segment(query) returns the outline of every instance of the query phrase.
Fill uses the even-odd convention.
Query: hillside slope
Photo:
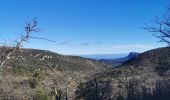
[[[109,65],[93,60],[88,59],[74,56],[68,56],[62,55],[52,52],[43,50],[29,49],[21,49],[9,58],[4,67],[0,77],[0,96],[4,98],[10,97],[14,100],[17,99],[15,100],[26,98],[25,100],[35,99],[36,100],[47,100],[51,98],[51,96],[54,100],[54,94],[50,94],[55,92],[54,87],[62,92],[62,98],[64,98],[66,93],[64,93],[67,88],[68,95],[66,96],[70,99],[74,99],[74,90],[75,92],[77,86],[80,82],[84,81],[90,76],[96,73],[106,70],[109,66]]]
[[[126,62],[122,65],[116,68],[114,68],[103,73],[99,74],[98,74],[92,79],[85,83],[82,83],[77,91],[77,98],[83,98],[86,100],[98,98],[98,100],[150,100],[169,100],[170,94],[170,47],[165,47],[167,48],[160,48],[149,51],[138,55],[137,58],[131,60]],[[99,87],[99,90],[94,89]],[[85,87],[85,86],[90,88],[82,88]]]

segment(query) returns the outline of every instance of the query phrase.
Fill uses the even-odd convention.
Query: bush
[[[28,81],[29,85],[32,89],[36,88],[38,83],[37,83],[36,79],[32,78],[34,79],[29,79]]]

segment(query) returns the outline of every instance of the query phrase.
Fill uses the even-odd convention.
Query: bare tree
[[[155,17],[155,19],[153,25],[143,28],[145,29],[149,32],[153,33],[153,35],[160,39],[160,42],[164,42],[165,43],[169,46],[170,46],[170,7],[167,8],[167,13],[161,17]]]
[[[32,39],[31,34],[34,32],[39,32],[39,29],[37,27],[37,18],[36,18],[31,21],[33,22],[30,22],[26,23],[25,29],[25,33],[20,35],[22,36],[17,40],[16,40],[14,44],[16,45],[12,46],[3,45],[1,48],[2,53],[0,57],[0,68],[2,68],[5,63],[6,62],[8,58],[10,58],[11,55],[15,52],[22,46],[23,42],[28,41],[31,37]]]
[[[51,98],[52,100],[52,96],[55,95],[55,99],[57,100],[61,100],[63,99],[68,100],[69,96],[69,91],[71,87],[72,89],[72,85],[71,82],[75,83],[74,82],[78,83],[81,80],[76,78],[76,73],[68,71],[64,71],[62,68],[58,68],[58,65],[55,66],[57,67],[49,68],[51,69],[46,71],[48,71],[47,74],[47,75],[51,82],[42,82],[44,81],[40,82],[46,87],[52,89],[49,91],[53,92],[51,94]],[[55,94],[52,94],[53,93]]]
[[[13,46],[10,46],[5,43],[1,46],[0,51],[1,49],[0,62],[0,68],[1,70],[7,60],[9,59],[11,55],[15,53],[16,51],[20,49],[21,46],[22,48],[23,43],[27,41],[32,38],[38,39],[42,39],[50,42],[56,42],[45,38],[37,37],[33,37],[32,34],[35,33],[39,32],[41,30],[37,27],[38,23],[37,18],[35,18],[31,21],[28,21],[25,26],[25,30],[24,30],[25,32],[21,34],[19,34],[20,36],[21,37],[13,42]]]

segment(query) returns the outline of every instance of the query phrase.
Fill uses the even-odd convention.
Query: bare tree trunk
[[[67,95],[68,91],[66,88],[66,100],[68,100],[68,93]]]
[[[95,100],[99,100],[99,95],[98,86],[98,82],[96,77],[95,80]]]
[[[135,82],[131,79],[129,82],[128,87],[128,100],[133,100],[134,98],[134,83],[132,82]]]
[[[52,100],[52,97],[53,95],[51,91],[50,96],[50,100]]]
[[[56,89],[55,87],[55,96],[56,100],[61,100],[61,91]]]

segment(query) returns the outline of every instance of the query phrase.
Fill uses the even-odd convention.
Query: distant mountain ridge
[[[89,55],[91,54],[87,55],[76,55],[78,56],[86,58],[98,60],[103,59],[114,59],[126,57],[128,54],[129,53],[124,53],[120,54],[93,54]]]
[[[139,54],[140,53],[134,52],[130,52],[128,56],[122,58],[112,59],[101,59],[98,61],[103,62],[109,64],[113,66],[118,66],[129,60],[136,58]]]

